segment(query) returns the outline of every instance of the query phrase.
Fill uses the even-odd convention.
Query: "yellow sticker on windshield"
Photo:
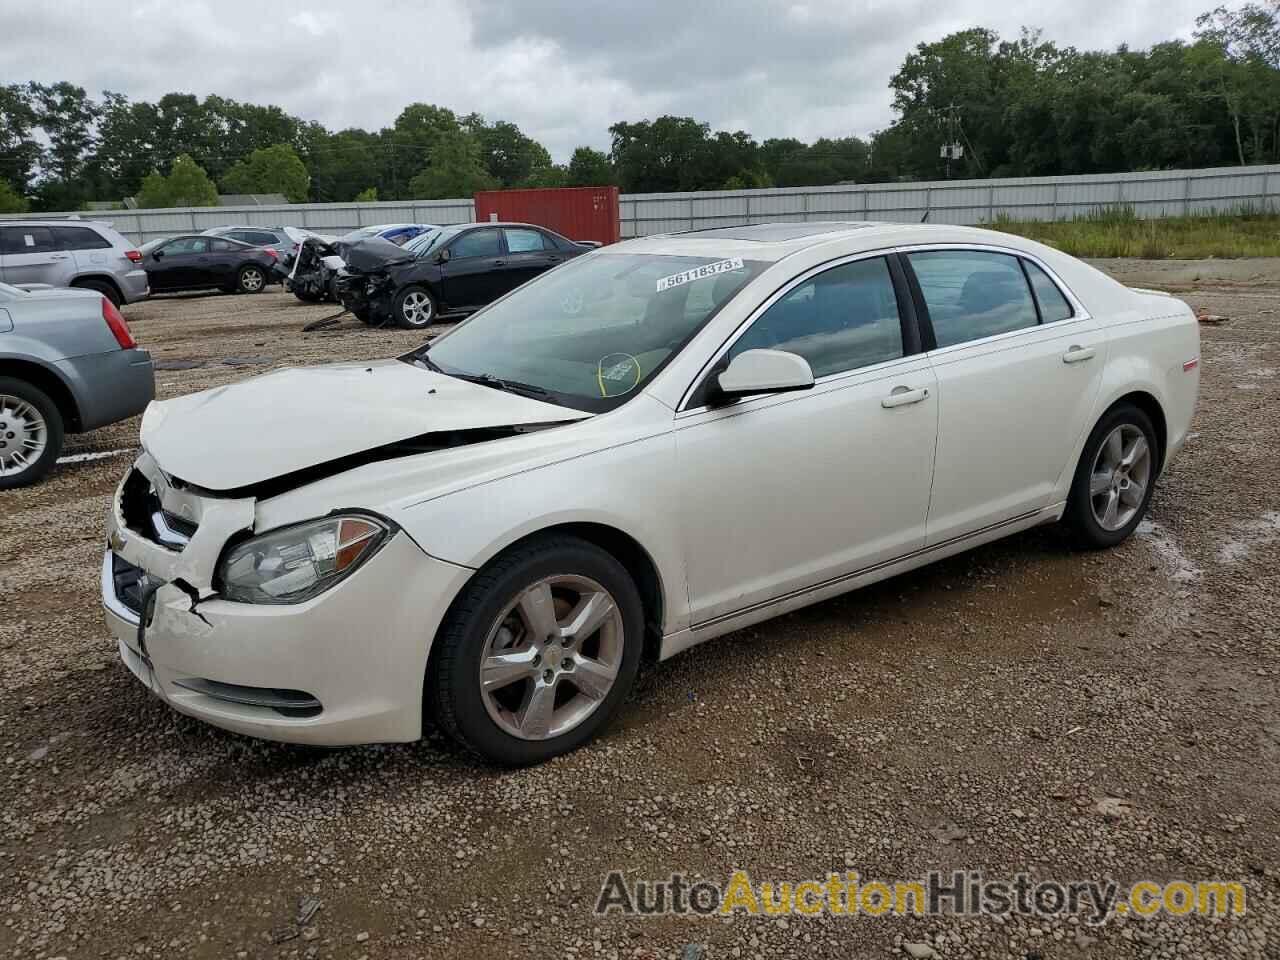
[[[659,292],[700,279],[744,268],[743,258],[736,257],[719,261],[658,279],[656,285],[656,291]]]

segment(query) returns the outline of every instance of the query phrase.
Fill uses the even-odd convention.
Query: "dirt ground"
[[[67,454],[104,454],[61,464],[41,486],[3,495],[0,539],[0,954],[15,957],[707,957],[1280,957],[1280,455],[1280,267],[1275,263],[1123,263],[1107,265],[1129,284],[1167,288],[1228,321],[1204,328],[1202,394],[1191,441],[1159,485],[1143,533],[1109,553],[1074,553],[1055,529],[1039,529],[707,644],[644,673],[621,719],[599,743],[539,768],[510,772],[478,766],[434,734],[420,744],[323,752],[250,741],[181,717],[145,691],[118,661],[99,611],[97,579],[107,501],[136,447],[136,420],[71,440]],[[863,879],[912,880],[932,870],[980,870],[988,878],[1241,880],[1249,893],[1245,917],[1116,917],[1096,928],[1074,918],[596,918],[591,909],[611,869],[634,879],[662,879],[675,871],[724,883],[736,868],[775,882],[856,870]],[[330,332],[301,334],[301,325],[332,311],[276,293],[158,299],[125,310],[138,339],[155,354],[162,398],[239,380],[275,366],[396,355],[422,336],[345,324]],[[319,910],[299,923],[300,897],[319,901]]]

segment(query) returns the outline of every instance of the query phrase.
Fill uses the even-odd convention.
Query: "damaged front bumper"
[[[339,273],[335,293],[345,309],[357,315],[363,314],[370,319],[381,320],[390,317],[395,289],[390,277],[385,275],[347,274]]]
[[[222,600],[214,588],[216,565],[228,541],[253,534],[254,500],[201,496],[172,483],[145,453],[116,493],[108,520],[108,548],[100,571],[104,613],[124,663],[144,684],[178,711],[232,731],[268,739],[330,746],[418,739],[421,734],[423,678],[431,640],[449,603],[472,571],[429,557],[405,534],[396,534],[360,569],[325,593],[299,604],[261,605]],[[146,479],[155,516],[147,516],[125,489]]]

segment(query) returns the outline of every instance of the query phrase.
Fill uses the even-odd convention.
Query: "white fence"
[[[1140,218],[1238,211],[1243,208],[1280,210],[1280,164],[1276,165],[1102,175],[854,185],[756,190],[621,195],[621,233],[624,238],[676,231],[774,221],[863,220],[918,222],[928,215],[929,222],[956,224],[990,223],[1003,215],[1016,220],[1070,219],[1102,208],[1129,205]],[[298,226],[328,234],[340,234],[364,225],[401,222],[447,224],[473,221],[475,208],[471,199],[106,211],[79,215],[104,220],[136,242],[228,224],[281,225]],[[67,213],[36,214],[41,218],[66,217]]]

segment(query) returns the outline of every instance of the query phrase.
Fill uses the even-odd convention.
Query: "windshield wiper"
[[[550,392],[538,386],[517,381],[505,380],[488,373],[478,374],[450,373],[449,375],[461,380],[487,386],[504,391],[539,399],[550,397]]]

